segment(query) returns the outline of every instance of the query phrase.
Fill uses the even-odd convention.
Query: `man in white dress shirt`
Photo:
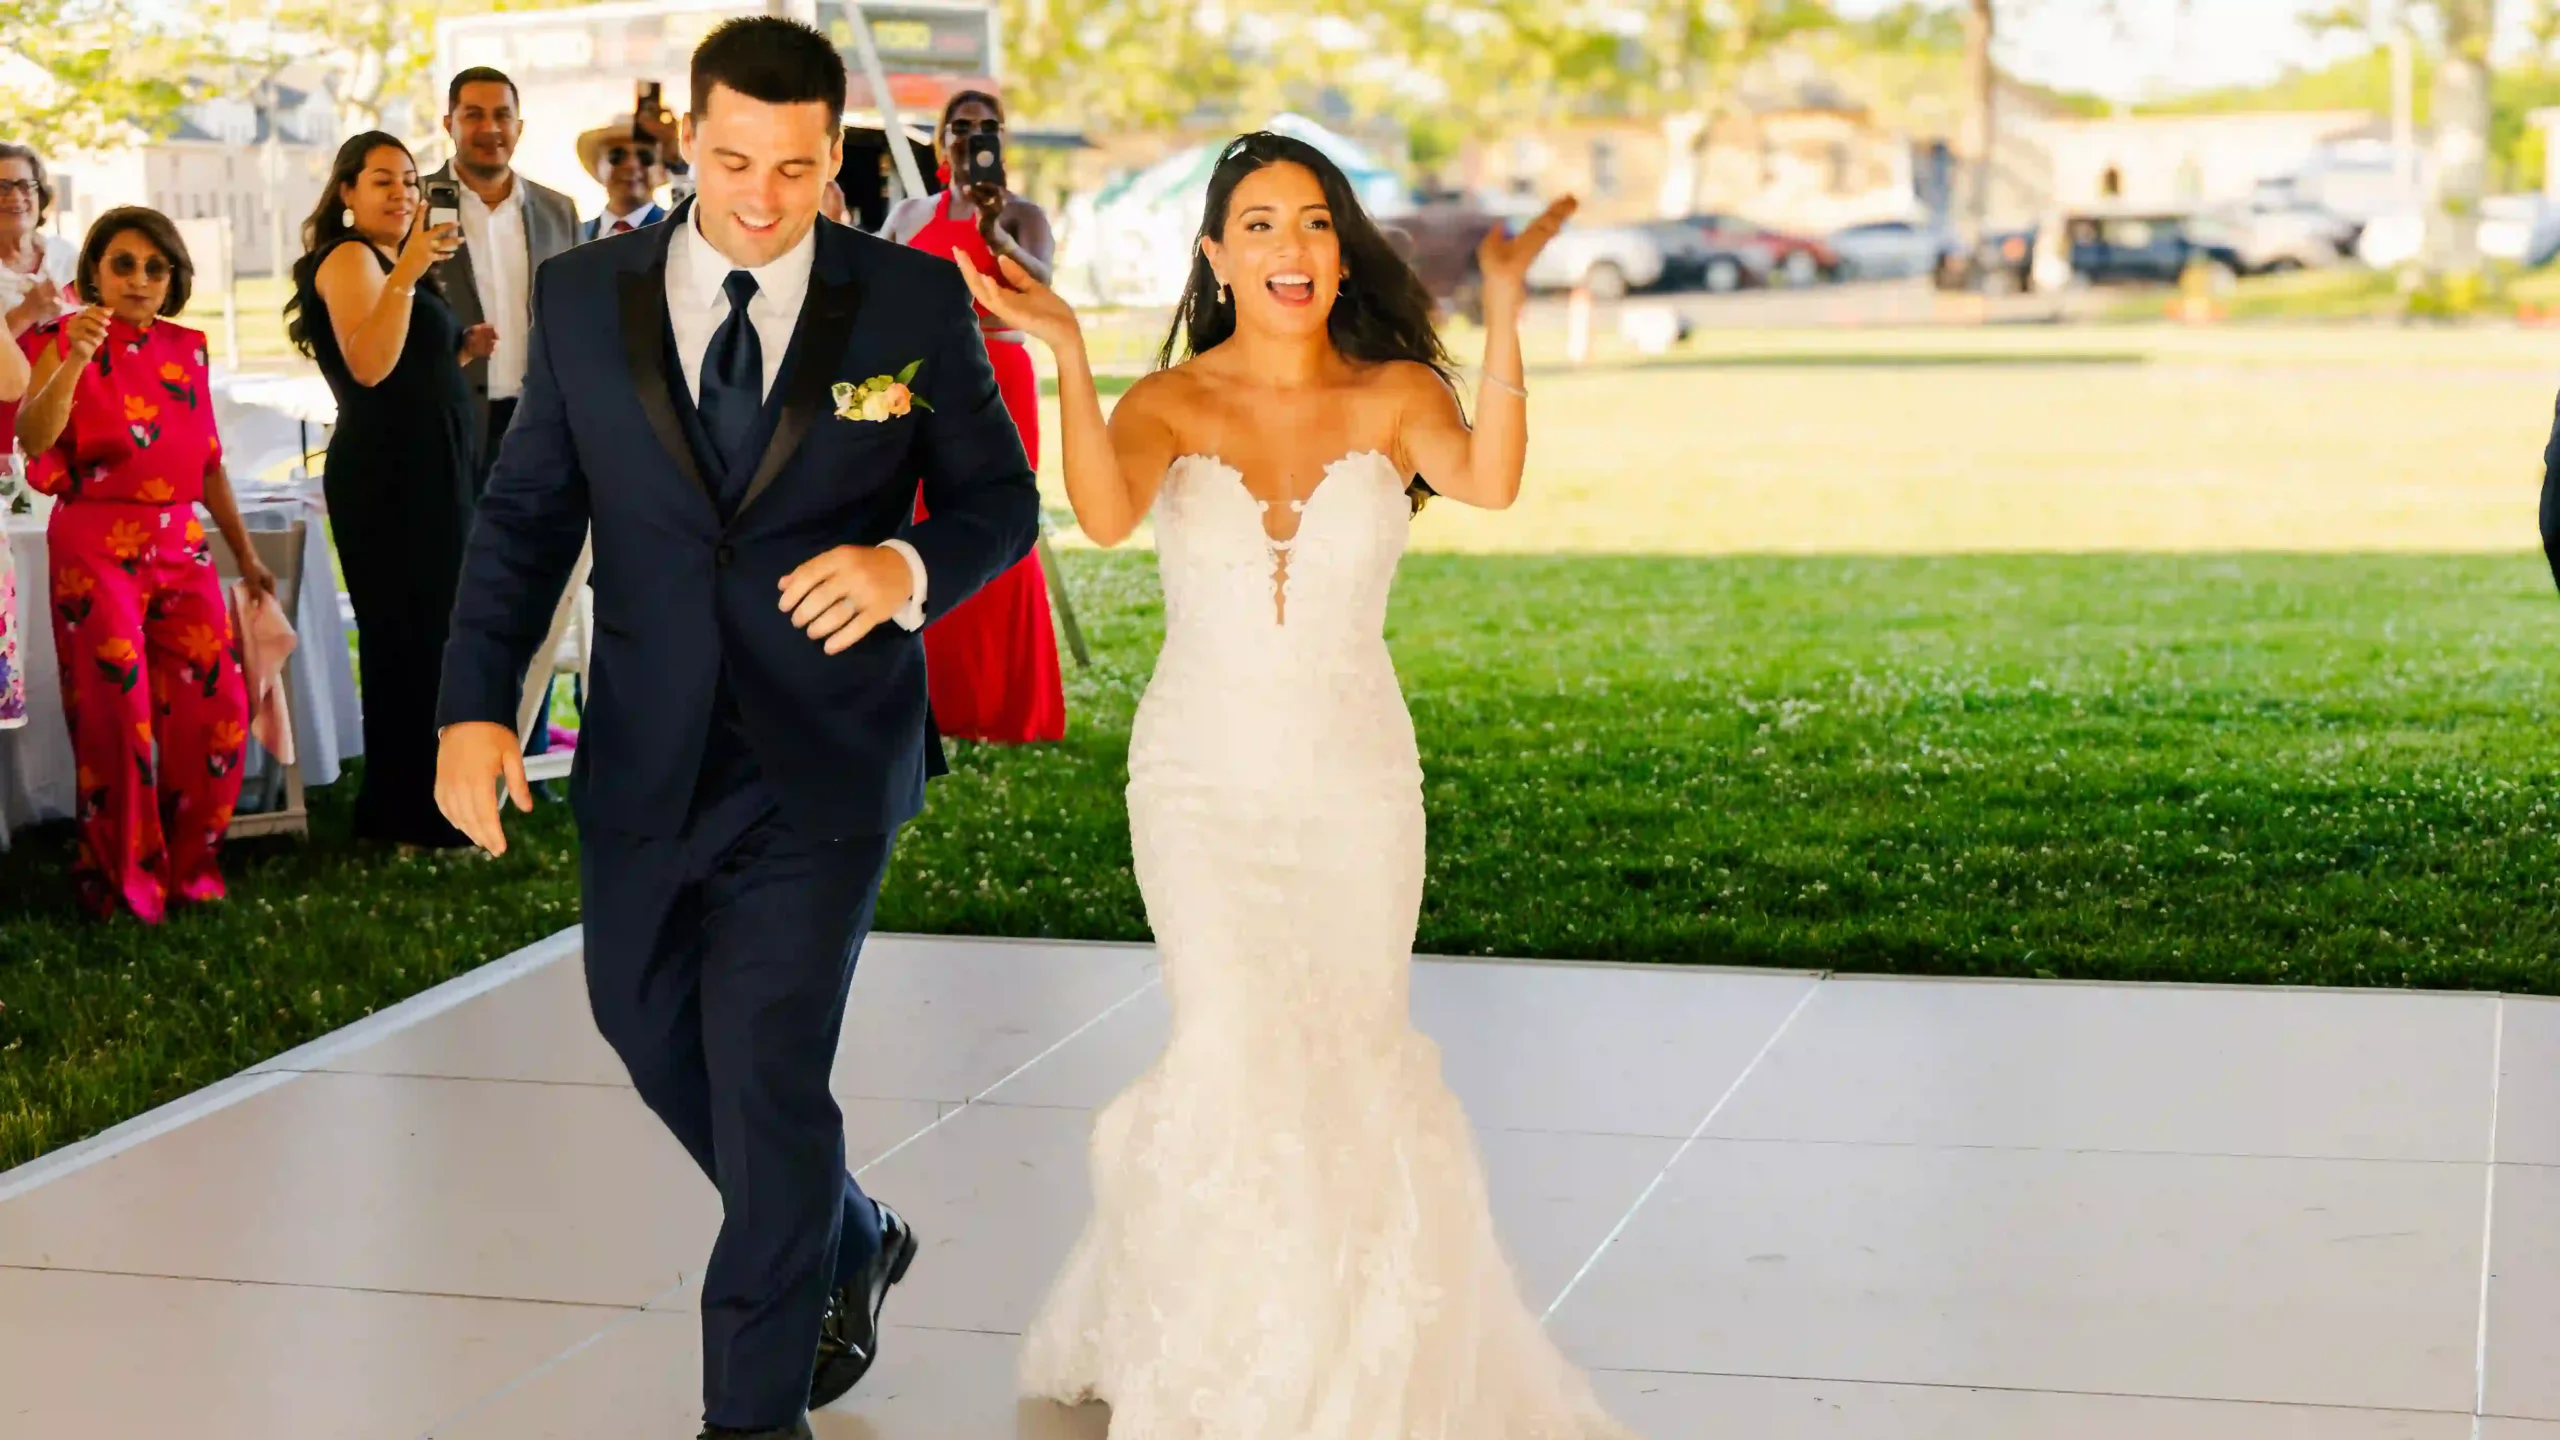
[[[795,21],[757,15],[723,23],[696,52],[682,142],[699,178],[696,196],[664,222],[576,247],[546,267],[521,410],[494,468],[466,554],[440,691],[439,805],[475,842],[502,853],[498,792],[530,808],[513,722],[524,677],[591,528],[596,645],[570,797],[579,820],[585,969],[592,1016],[646,1102],[720,1191],[725,1219],[702,1279],[705,1436],[810,1440],[807,1412],[843,1396],[873,1365],[883,1302],[919,1250],[914,1230],[854,1183],[831,1081],[851,978],[895,839],[943,766],[930,726],[920,628],[1027,555],[1037,535],[1038,494],[956,266],[820,219],[821,191],[840,165],[846,70],[827,37]]]
[[[449,83],[445,125],[455,156],[426,181],[459,180],[463,248],[433,269],[445,297],[465,330],[485,324],[495,333],[489,353],[464,366],[481,411],[481,449],[471,477],[476,502],[521,394],[530,346],[533,278],[543,263],[576,243],[578,224],[570,198],[515,173],[511,159],[524,129],[517,89],[506,74],[484,66],[458,72]]]

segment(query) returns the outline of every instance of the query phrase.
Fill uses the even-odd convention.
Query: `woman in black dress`
[[[463,331],[429,275],[429,267],[460,247],[458,225],[425,226],[416,163],[403,144],[389,134],[369,131],[344,143],[333,164],[328,189],[304,227],[306,253],[294,266],[295,292],[285,311],[296,348],[316,361],[335,395],[339,414],[327,452],[325,488],[333,536],[358,627],[366,763],[353,826],[358,838],[424,848],[460,848],[469,842],[442,817],[435,802],[435,699],[469,518],[469,479],[475,458],[474,409],[461,364],[488,353],[495,336],[485,326]]]

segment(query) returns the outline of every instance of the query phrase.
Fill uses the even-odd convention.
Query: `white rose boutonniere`
[[[895,375],[880,375],[861,382],[839,381],[832,388],[836,417],[841,420],[877,423],[908,414],[913,407],[931,411],[931,405],[912,390],[911,383],[921,364],[918,360],[910,363]]]

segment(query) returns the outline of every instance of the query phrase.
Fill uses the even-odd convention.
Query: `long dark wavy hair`
[[[305,358],[313,357],[312,316],[302,303],[305,291],[316,291],[316,271],[340,241],[358,234],[345,217],[348,208],[342,192],[362,174],[371,153],[387,146],[410,158],[411,152],[398,137],[376,129],[358,134],[344,142],[334,157],[324,189],[300,230],[305,252],[291,268],[295,286],[284,307],[288,339]],[[435,289],[432,278],[421,279],[420,288]]]
[[[1213,170],[1187,281],[1157,361],[1159,369],[1208,351],[1235,335],[1238,315],[1232,298],[1225,298],[1200,240],[1223,241],[1235,190],[1246,177],[1274,164],[1297,164],[1316,176],[1330,212],[1344,271],[1327,320],[1328,335],[1338,353],[1362,365],[1408,360],[1429,367],[1455,392],[1454,367],[1434,323],[1434,301],[1417,273],[1366,212],[1344,171],[1317,147],[1292,137],[1262,130],[1241,135],[1227,145]],[[1426,479],[1417,476],[1409,487],[1416,511],[1433,492]]]

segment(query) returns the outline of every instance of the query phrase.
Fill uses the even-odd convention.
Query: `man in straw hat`
[[[613,123],[582,133],[575,144],[581,165],[606,190],[606,204],[603,213],[580,224],[578,238],[581,242],[638,229],[665,219],[668,212],[655,201],[654,192],[668,182],[668,172],[659,142],[652,138],[637,138],[630,115],[623,115]]]

